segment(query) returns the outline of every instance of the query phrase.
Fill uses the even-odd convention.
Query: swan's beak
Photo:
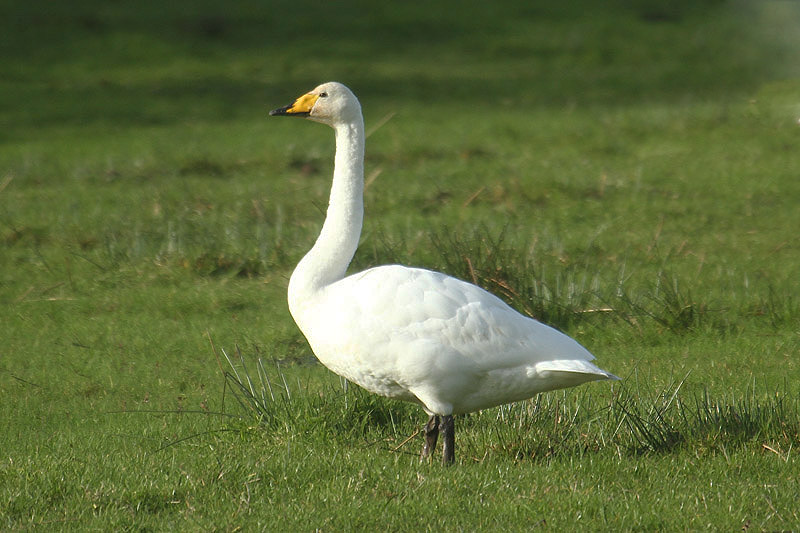
[[[305,117],[309,116],[311,111],[319,96],[319,95],[309,93],[300,97],[291,105],[269,111],[269,116],[279,116],[283,115],[288,116],[294,116]]]

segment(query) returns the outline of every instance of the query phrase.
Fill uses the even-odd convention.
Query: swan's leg
[[[431,455],[435,449],[438,438],[439,430],[439,417],[435,415],[431,415],[423,429],[425,440],[420,459],[423,460],[431,456]]]
[[[447,415],[441,417],[441,423],[439,429],[441,430],[443,438],[443,450],[442,465],[448,465],[454,463],[455,459],[454,427],[454,420],[452,415]]]

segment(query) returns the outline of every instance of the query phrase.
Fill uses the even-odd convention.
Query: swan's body
[[[372,392],[397,399],[419,403],[431,417],[426,427],[426,444],[422,455],[429,456],[438,436],[438,417],[443,417],[442,427],[445,438],[444,461],[450,463],[454,459],[452,414],[466,413],[531,397],[540,392],[574,386],[588,381],[618,378],[590,363],[595,357],[574,340],[552,328],[518,313],[497,297],[476,286],[438,272],[396,265],[378,267],[345,277],[346,270],[357,248],[363,217],[363,167],[365,134],[360,105],[350,90],[337,82],[325,83],[286,107],[274,111],[270,114],[303,116],[332,126],[336,133],[335,169],[327,216],[318,240],[292,273],[288,293],[290,312],[318,358],[327,368]]]

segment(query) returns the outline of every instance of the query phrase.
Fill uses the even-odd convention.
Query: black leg
[[[422,451],[420,459],[423,460],[431,456],[431,455],[435,449],[438,438],[439,430],[439,417],[435,415],[431,415],[429,419],[425,425],[423,430],[425,438],[425,442]]]
[[[454,420],[452,415],[446,415],[441,418],[441,423],[439,429],[441,430],[443,438],[443,450],[442,465],[448,465],[453,464],[455,460],[454,426]]]

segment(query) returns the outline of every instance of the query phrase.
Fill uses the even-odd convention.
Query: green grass
[[[800,443],[800,301],[797,274],[800,263],[800,128],[800,14],[793,2],[660,2],[617,0],[601,4],[493,3],[371,5],[359,1],[309,6],[278,2],[117,5],[90,1],[50,6],[5,2],[0,52],[0,529],[9,530],[531,530],[790,530],[800,528],[797,448]],[[432,267],[483,285],[516,306],[579,339],[623,382],[592,384],[459,418],[455,468],[417,462],[424,416],[418,408],[370,395],[318,366],[284,303],[288,277],[322,225],[332,166],[333,135],[317,124],[267,118],[267,111],[332,78],[349,84],[362,100],[368,131],[365,229],[352,270],[389,262]]]

